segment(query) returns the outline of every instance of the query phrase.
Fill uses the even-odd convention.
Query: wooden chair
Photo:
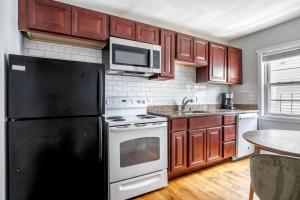
[[[269,155],[259,154],[261,155],[256,155],[251,158],[250,167],[251,183],[254,191],[261,200],[300,200],[300,159],[293,158],[274,155]]]

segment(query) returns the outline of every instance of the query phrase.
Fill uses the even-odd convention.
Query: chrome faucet
[[[187,104],[190,102],[192,103],[193,101],[193,99],[189,98],[188,100],[188,97],[186,97],[182,100],[182,104],[181,107],[182,107],[181,111],[183,112],[185,109]]]

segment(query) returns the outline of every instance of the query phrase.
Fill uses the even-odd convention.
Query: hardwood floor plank
[[[199,171],[170,181],[168,187],[135,198],[135,200],[248,200],[249,192],[250,176],[249,163],[250,159],[246,158],[238,161],[231,161],[207,168]],[[255,196],[255,200],[259,199]]]

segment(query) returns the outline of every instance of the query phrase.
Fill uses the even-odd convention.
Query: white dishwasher
[[[257,130],[258,126],[258,114],[256,113],[245,113],[241,114],[238,114],[237,127],[237,138],[236,153],[236,157],[233,158],[234,160],[242,158],[249,155],[253,153],[254,149],[254,145],[248,142],[243,138],[243,134],[246,132],[250,131]]]

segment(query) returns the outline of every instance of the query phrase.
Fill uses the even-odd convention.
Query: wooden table
[[[253,131],[247,132],[243,134],[243,138],[249,142],[255,145],[254,154],[259,154],[260,150],[264,150],[275,153],[283,155],[296,157],[300,157],[300,131],[280,130],[255,130],[257,131]],[[250,183],[250,189],[249,200],[253,200],[254,191]]]

